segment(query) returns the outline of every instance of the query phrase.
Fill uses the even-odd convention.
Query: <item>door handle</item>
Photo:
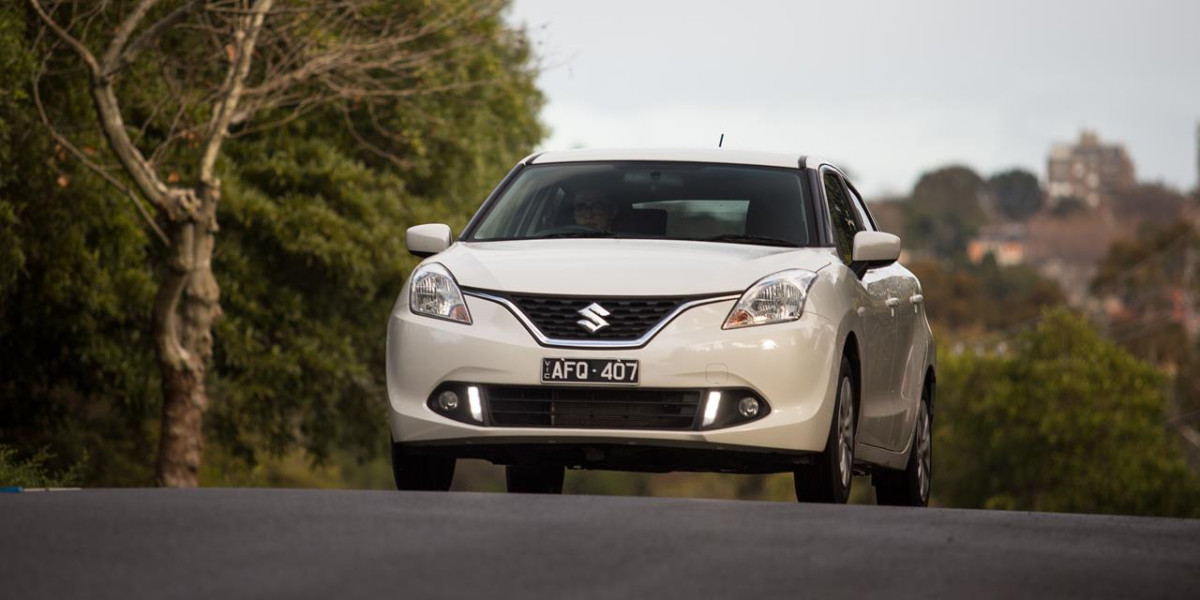
[[[919,306],[923,304],[924,296],[920,294],[916,294],[911,296],[910,300],[913,305],[914,313],[919,313]]]
[[[890,308],[891,316],[896,317],[896,308],[900,305],[900,300],[897,298],[886,298],[885,304]]]

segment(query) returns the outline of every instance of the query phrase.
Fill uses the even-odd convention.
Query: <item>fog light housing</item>
[[[459,402],[458,394],[451,390],[447,390],[440,393],[437,397],[437,405],[439,409],[445,412],[453,412],[458,408]]]
[[[771,412],[771,408],[768,402],[756,391],[746,388],[705,389],[702,396],[704,400],[696,427],[700,430],[711,430],[740,425],[761,419]]]
[[[484,424],[484,395],[481,386],[467,383],[455,382],[446,382],[433,391],[428,398],[426,404],[433,412],[450,419],[474,425]]]
[[[748,396],[742,398],[737,405],[738,412],[742,417],[747,419],[754,418],[759,413],[760,407],[759,401],[753,397]]]

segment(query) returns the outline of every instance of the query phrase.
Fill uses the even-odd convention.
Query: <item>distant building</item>
[[[997,264],[1004,266],[1010,266],[1023,263],[1026,259],[1026,231],[1024,226],[1019,224],[1007,224],[998,226],[984,227],[977,237],[968,242],[967,253],[969,261],[980,264],[989,253],[993,256]]]
[[[1136,181],[1134,166],[1122,144],[1103,144],[1096,133],[1084,130],[1076,144],[1056,144],[1052,147],[1048,161],[1048,192],[1052,208],[1066,198],[1078,199],[1094,209],[1105,203],[1121,188],[1134,185]]]

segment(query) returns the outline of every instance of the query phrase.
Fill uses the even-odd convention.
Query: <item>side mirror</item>
[[[409,252],[418,257],[424,258],[441,252],[450,246],[452,242],[452,233],[450,227],[444,224],[423,224],[408,228],[406,234],[406,245]]]
[[[852,260],[850,267],[860,278],[870,269],[887,266],[896,262],[899,258],[901,250],[901,242],[900,238],[892,234],[874,231],[863,231],[856,234],[853,241]]]

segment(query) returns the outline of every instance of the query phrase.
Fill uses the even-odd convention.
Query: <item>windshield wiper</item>
[[[751,244],[793,247],[800,247],[797,243],[791,241],[775,238],[762,236],[735,234],[726,234],[707,238],[691,238],[697,241],[721,242]]]

